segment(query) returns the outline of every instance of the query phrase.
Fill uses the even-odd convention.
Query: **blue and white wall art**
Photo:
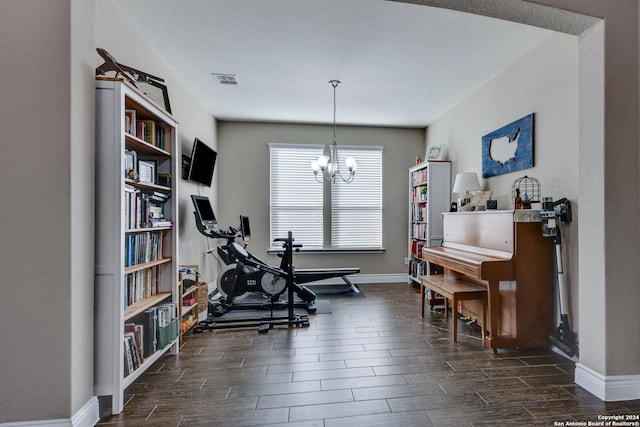
[[[534,114],[532,113],[501,128],[482,137],[482,177],[486,178],[533,167],[533,122]]]

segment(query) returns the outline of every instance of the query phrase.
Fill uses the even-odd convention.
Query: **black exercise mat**
[[[358,286],[354,285],[358,292],[355,292],[352,287],[346,284],[328,285],[315,285],[307,284],[306,287],[316,294],[317,299],[344,298],[366,298],[366,296]]]
[[[235,302],[233,309],[226,313],[220,317],[255,317],[268,316],[271,312],[271,308],[269,300],[260,294],[249,294],[244,298]],[[295,314],[331,314],[332,310],[330,302],[326,299],[316,298],[314,305],[315,311],[308,312],[305,308],[299,305],[293,309]],[[280,301],[277,302],[273,310],[274,316],[288,316],[288,309],[286,295],[281,295]],[[296,298],[295,303],[300,304],[301,302]]]

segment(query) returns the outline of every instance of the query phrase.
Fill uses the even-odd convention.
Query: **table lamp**
[[[481,190],[477,174],[473,172],[460,172],[462,173],[457,173],[452,192],[458,195],[457,201],[459,210],[468,210],[466,209],[462,209],[464,205],[468,205],[471,200],[470,191],[477,191]]]

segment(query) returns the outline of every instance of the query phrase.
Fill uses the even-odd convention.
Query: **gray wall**
[[[19,2],[3,2],[0,17],[0,74],[4,76],[0,106],[0,139],[2,146],[0,161],[0,262],[2,297],[0,301],[1,343],[0,423],[13,421],[64,418],[92,403],[93,347],[93,85],[93,58],[88,49],[93,48],[93,3],[72,0],[49,2],[28,0]]]
[[[219,224],[225,226],[238,224],[238,217],[241,213],[250,217],[253,237],[250,248],[257,256],[271,263],[279,263],[279,258],[265,254],[269,244],[269,143],[326,144],[331,142],[332,126],[291,124],[220,122],[218,129],[218,186],[216,190],[219,202],[217,215]],[[410,129],[371,127],[338,126],[337,131],[338,145],[357,145],[383,146],[383,244],[386,249],[385,253],[357,254],[296,254],[294,261],[298,268],[329,267],[346,267],[359,266],[362,275],[405,273],[407,268],[403,263],[407,254],[408,180],[408,168],[415,164],[415,156],[424,155],[424,129]]]
[[[578,195],[578,42],[577,36],[555,33],[544,42],[466,99],[427,128],[427,144],[447,144],[450,158],[453,162],[454,172],[477,172],[484,190],[492,190],[492,197],[498,200],[499,209],[514,209],[511,197],[513,181],[526,175],[538,179],[541,185],[542,196],[551,196],[556,200],[565,197],[572,201],[573,220],[563,232],[563,246],[565,250],[565,264],[571,291],[572,320],[578,330],[578,297],[579,293],[578,244],[578,226],[580,219],[580,202]],[[534,113],[534,168],[527,169],[482,180],[481,143],[483,136],[530,113]]]
[[[183,85],[172,73],[147,44],[143,35],[127,21],[126,14],[114,7],[110,1],[99,1],[96,5],[96,43],[96,47],[104,48],[115,57],[116,61],[164,78],[168,89],[172,113],[179,124],[179,149],[181,153],[190,156],[194,138],[198,137],[215,149],[217,145],[216,136],[216,120],[202,105],[193,94],[186,90]],[[177,176],[179,183],[179,260],[180,264],[196,264],[201,266],[203,278],[215,276],[216,272],[210,270],[212,266],[204,253],[205,238],[195,229],[192,206],[189,197],[191,193],[206,195],[216,204],[217,195],[213,186],[209,188],[196,185]],[[95,54],[97,66],[101,63],[99,56]]]

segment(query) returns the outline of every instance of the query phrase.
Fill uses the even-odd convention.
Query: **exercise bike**
[[[298,249],[302,245],[294,245],[293,233],[289,232],[287,238],[275,239],[283,244],[282,262],[279,267],[272,266],[256,257],[235,241],[239,237],[247,238],[249,227],[248,217],[241,217],[241,224],[239,228],[229,227],[228,232],[215,228],[216,220],[207,197],[191,195],[195,208],[196,226],[201,233],[208,237],[225,239],[226,243],[218,246],[218,254],[230,267],[223,272],[219,281],[219,288],[224,290],[225,298],[217,308],[209,311],[210,317],[194,326],[194,334],[206,330],[228,328],[243,328],[257,325],[259,332],[265,332],[275,325],[309,326],[308,316],[295,313],[294,293],[305,299],[305,304],[311,304],[315,299],[315,294],[307,289],[296,285],[294,281],[293,251]],[[233,303],[237,297],[244,297],[249,293],[257,293],[269,298],[269,304],[261,304],[262,308],[271,308],[270,315],[260,317],[215,319],[239,305]],[[273,312],[275,308],[282,308],[285,305],[288,309],[288,316],[274,316]],[[288,289],[288,301],[278,305],[280,296]]]
[[[246,243],[250,238],[250,227],[248,217],[240,215],[240,226],[236,228],[229,227],[228,231],[217,229],[217,221],[208,197],[191,195],[195,209],[194,213],[198,230],[208,238],[224,239],[226,243],[218,244],[215,250],[226,266],[221,272],[217,284],[218,300],[210,303],[210,314],[214,317],[218,317],[233,309],[250,309],[263,308],[270,309],[281,307],[285,304],[278,299],[288,287],[283,277],[271,269],[276,269],[258,258],[235,241],[240,236]],[[316,296],[314,292],[300,284],[331,278],[340,277],[355,292],[360,292],[346,276],[361,271],[356,267],[345,268],[293,269],[293,283],[291,287],[298,298],[293,304],[297,308],[302,308],[311,314],[316,311],[315,302]],[[263,303],[238,303],[250,294],[260,294],[270,301]],[[278,271],[286,271],[286,249],[283,245],[283,253],[277,255],[283,258]],[[298,245],[294,250],[300,250]],[[293,299],[288,298],[288,304]],[[277,242],[285,239],[276,239]],[[209,251],[213,255],[214,250]]]

